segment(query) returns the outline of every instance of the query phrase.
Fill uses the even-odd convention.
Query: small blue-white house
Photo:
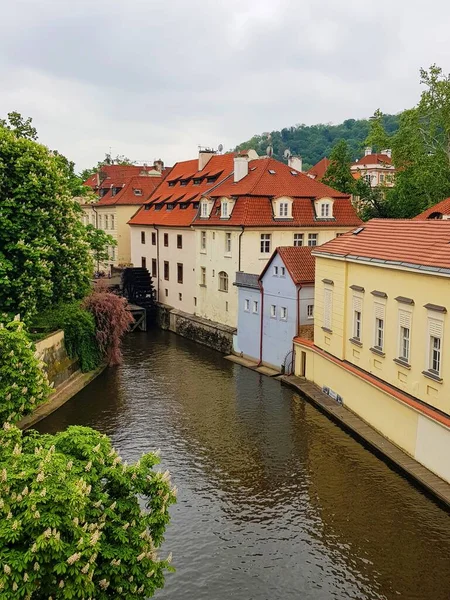
[[[235,350],[244,357],[281,371],[286,367],[293,344],[293,338],[299,335],[301,327],[303,337],[308,336],[308,330],[312,333],[314,306],[314,257],[310,254],[314,247],[303,246],[299,247],[280,247],[276,249],[260,275],[237,272],[235,284],[238,289],[238,326]]]

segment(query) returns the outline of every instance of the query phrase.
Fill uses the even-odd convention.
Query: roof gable
[[[259,282],[263,279],[266,273],[276,256],[279,256],[284,264],[291,278],[295,285],[313,283],[315,278],[315,260],[312,254],[313,247],[307,246],[290,246],[286,247],[278,247],[273,253],[260,275]]]

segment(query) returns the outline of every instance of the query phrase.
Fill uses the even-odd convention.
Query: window
[[[134,189],[133,192],[134,190],[134,195],[137,196],[142,196],[142,189]]]
[[[228,276],[226,272],[222,271],[220,272],[219,273],[219,291],[228,292]]]
[[[321,205],[321,217],[324,218],[330,217],[330,204],[328,203],[324,203],[322,204]]]
[[[384,337],[385,315],[385,306],[379,303],[375,303],[374,309],[375,315],[375,334],[374,345],[376,349],[382,351],[384,346]]]
[[[116,249],[113,245],[113,247],[111,247],[111,257],[112,261],[115,261],[116,259]]]
[[[193,181],[193,185],[200,185],[201,181],[201,178],[194,178]]]
[[[410,358],[410,347],[411,325],[411,320],[412,312],[404,310],[399,310],[399,353],[398,355],[400,359],[408,363]]]
[[[213,183],[218,180],[218,175],[214,176],[210,176],[206,178],[207,183]]]
[[[157,275],[157,263],[156,259],[152,259],[152,276],[154,279]]]
[[[145,231],[141,231],[141,244],[145,244],[146,242],[145,235]]]
[[[280,319],[283,320],[287,320],[287,307],[281,307],[280,312]]]
[[[201,250],[206,250],[206,231],[201,231]]]
[[[307,307],[307,318],[311,319],[312,317],[313,319],[314,309],[314,305],[312,304],[308,304]]]
[[[164,278],[165,280],[169,280],[169,263],[168,261],[164,261]]]
[[[429,370],[434,373],[438,375],[440,374],[441,358],[441,338],[433,336],[430,336],[430,351]]]
[[[145,269],[146,267],[146,257],[141,257],[141,267]]]
[[[165,288],[165,296],[168,297],[168,290],[169,289]]]
[[[227,233],[229,232],[225,233],[225,253],[227,254],[231,254],[231,233]]]
[[[182,247],[182,236],[183,235],[179,234],[177,236],[177,247],[178,249],[182,249],[183,245]]]
[[[273,269],[273,276],[278,277],[278,266],[274,266]]]
[[[110,215],[111,223],[111,230],[114,230],[115,228],[115,215],[113,214]]]
[[[284,266],[281,266],[280,270],[281,272],[281,277],[285,277],[286,270]]]
[[[194,297],[194,306],[197,306],[197,297]]]
[[[110,215],[106,214],[104,216],[104,228],[105,230],[109,229],[109,216]]]
[[[271,234],[261,234],[260,237],[260,251],[262,254],[266,254],[270,253],[271,243]]]
[[[152,241],[152,245],[156,245],[156,233],[152,232],[152,236],[151,237]]]
[[[168,233],[164,233],[164,246],[167,247],[169,246],[169,238]]]
[[[433,375],[440,376],[441,372],[442,356],[443,321],[437,318],[429,318],[428,321],[429,348],[428,365],[428,369]]]
[[[167,203],[166,206],[166,210],[169,211],[173,210],[174,208],[174,204],[172,203]]]
[[[361,341],[362,329],[362,311],[363,299],[356,295],[353,299],[353,331],[352,335],[355,340]]]
[[[380,174],[379,177],[379,182],[382,183],[384,182],[384,174]]]
[[[316,246],[317,244],[318,234],[309,234],[308,237],[308,246]]]
[[[284,217],[288,217],[288,203],[286,202],[283,202],[279,203],[279,217],[283,218]]]
[[[180,182],[180,186],[187,186],[188,182],[188,181],[186,178],[185,180],[181,180]]]
[[[228,312],[228,302],[229,301],[225,302],[225,311]]]
[[[323,326],[326,330],[331,331],[332,329],[332,313],[333,293],[332,289],[328,288],[324,288],[324,309],[323,322]]]
[[[258,301],[253,301],[253,313],[256,314],[258,313]]]
[[[183,282],[183,264],[181,263],[177,263],[177,282],[182,284]]]
[[[98,216],[98,228],[101,229],[102,227],[102,216],[100,213]]]
[[[208,217],[208,206],[206,202],[202,202],[201,205],[201,217],[206,218],[204,217]]]
[[[294,246],[298,246],[296,247],[303,246],[304,233],[295,233],[294,236]]]
[[[221,217],[224,218],[228,218],[228,202],[226,201],[222,201],[221,206]]]
[[[249,299],[245,299],[244,304],[244,310],[245,312],[249,312],[250,310],[250,301]]]
[[[182,293],[179,293],[179,301],[182,301]]]
[[[276,319],[276,305],[271,305],[270,312],[271,319],[272,318]]]
[[[200,285],[206,287],[206,269],[205,267],[201,267],[201,281]]]

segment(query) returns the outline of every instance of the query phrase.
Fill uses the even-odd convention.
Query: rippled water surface
[[[273,380],[226,361],[221,355],[164,331],[131,334],[126,340],[124,365],[116,369],[110,369],[49,418],[39,424],[39,431],[55,432],[75,423],[92,426],[111,436],[124,459],[136,459],[144,452],[160,447],[164,468],[169,468],[180,493],[178,503],[172,510],[172,521],[166,536],[165,549],[173,551],[176,573],[168,576],[166,587],[155,596],[166,600],[337,600],[360,599],[450,600],[450,516],[293,392]]]

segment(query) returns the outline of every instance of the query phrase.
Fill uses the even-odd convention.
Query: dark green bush
[[[49,330],[60,329],[64,329],[66,350],[70,358],[78,358],[81,370],[85,372],[93,370],[98,367],[102,359],[98,344],[96,338],[96,328],[94,316],[82,307],[78,301],[66,304],[61,304],[43,313],[34,319],[33,326],[37,328],[48,328]]]

